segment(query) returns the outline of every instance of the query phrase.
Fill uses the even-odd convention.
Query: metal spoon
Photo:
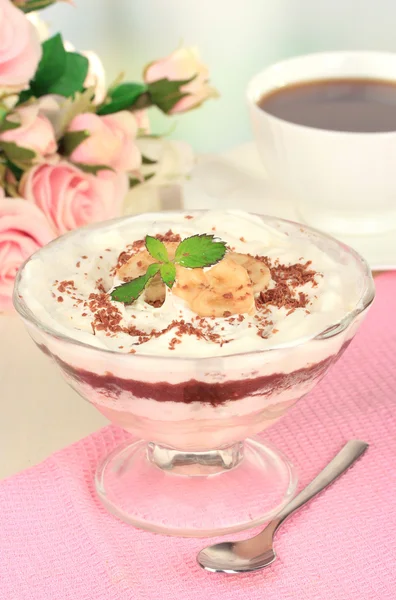
[[[209,546],[199,552],[197,559],[200,566],[209,571],[213,572],[236,573],[253,571],[265,568],[275,561],[276,555],[273,546],[273,539],[276,532],[288,517],[327,487],[350,467],[368,448],[368,444],[359,440],[350,440],[319,474],[294,498],[282,510],[266,527],[262,532],[250,539],[234,542],[225,542]]]

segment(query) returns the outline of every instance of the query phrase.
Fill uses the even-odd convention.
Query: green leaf
[[[9,110],[4,104],[0,103],[0,121],[4,120],[9,111]]]
[[[144,175],[143,180],[144,178],[144,182],[139,179],[134,177],[130,177],[129,180],[129,187],[132,188],[138,186],[136,185],[141,185],[155,176],[155,173],[151,173],[151,174]]]
[[[50,93],[57,94],[68,97],[84,89],[84,83],[88,72],[89,64],[88,59],[84,56],[75,52],[67,52],[64,47],[62,36],[58,34],[42,43],[43,54],[34,78],[30,83],[30,89],[26,91],[22,92],[19,103],[26,101],[32,96],[39,97]]]
[[[84,88],[84,83],[88,74],[89,62],[85,56],[74,52],[66,52],[66,66],[62,76],[48,87],[46,93],[58,94],[67,97],[71,96],[77,92],[82,92]]]
[[[98,172],[104,170],[108,170],[114,172],[114,169],[107,165],[93,165],[74,162],[72,163],[74,165],[81,170],[86,173],[92,174],[93,175],[97,175]]]
[[[146,92],[147,88],[145,85],[138,83],[122,83],[113,89],[109,94],[109,98],[106,104],[102,105],[97,111],[97,115],[106,115],[121,111],[121,110],[130,109],[141,95]]]
[[[63,137],[61,141],[61,153],[67,155],[65,156],[70,156],[75,149],[91,135],[88,131],[83,130],[81,131],[77,131],[67,132]]]
[[[81,93],[80,92],[76,92],[73,97],[65,98],[60,107],[62,117],[57,127],[57,134],[58,140],[64,134],[68,126],[75,116],[82,113],[90,112],[94,113],[97,109],[93,103],[93,99],[95,95],[95,89],[93,86],[88,88]]]
[[[165,246],[161,241],[154,237],[146,235],[145,242],[146,248],[152,257],[156,260],[163,262],[169,262],[169,257],[168,252]]]
[[[157,160],[153,160],[146,156],[142,155],[142,164],[145,165],[153,165],[158,163],[158,161]]]
[[[19,8],[26,14],[35,11],[40,10],[49,6],[58,0],[32,0],[25,3],[17,3],[18,8]]]
[[[171,289],[175,281],[176,275],[176,268],[174,264],[170,262],[167,263],[162,265],[161,264],[160,273],[161,277],[165,284]]]
[[[148,84],[148,89],[152,102],[165,113],[169,113],[179,100],[190,94],[182,92],[180,88],[194,80],[197,75],[185,80],[172,81],[166,78]]]
[[[35,95],[30,87],[29,89],[21,91],[19,95],[19,99],[17,103],[17,106],[21,106],[20,105],[25,103],[26,102],[31,98],[35,96]]]
[[[67,53],[64,47],[62,36],[59,34],[56,35],[43,42],[42,47],[43,53],[34,78],[31,83],[30,86],[36,96],[47,94],[51,86],[62,77],[66,69]]]
[[[0,147],[4,152],[9,160],[14,163],[18,165],[24,163],[32,161],[36,156],[35,152],[29,149],[17,146],[14,142],[10,142],[0,141]]]
[[[184,267],[193,268],[207,267],[217,263],[224,257],[226,250],[226,244],[222,241],[214,241],[214,235],[202,234],[192,236],[183,240],[177,247],[174,261]]]
[[[146,274],[139,277],[117,287],[109,294],[113,300],[129,304],[136,300],[141,294],[150,280],[160,271],[160,264],[153,264],[148,267]]]
[[[9,161],[7,161],[6,167],[9,169],[17,180],[19,182],[24,172],[23,170],[18,167],[14,164]]]
[[[4,118],[1,122],[0,125],[0,132],[2,133],[9,130],[15,129],[19,127],[20,127],[20,123],[14,121],[10,121],[6,119],[8,118]]]

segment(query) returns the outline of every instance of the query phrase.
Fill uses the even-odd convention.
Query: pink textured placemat
[[[97,461],[127,436],[121,430],[109,427],[54,455],[39,465],[0,484],[0,598],[6,600],[364,600],[396,600],[396,274],[386,274],[377,279],[377,300],[354,343],[314,392],[304,399],[279,423],[267,432],[266,437],[285,451],[299,469],[301,485],[306,483],[349,438],[358,437],[371,443],[369,451],[354,468],[323,495],[293,517],[279,533],[276,544],[279,560],[265,571],[244,575],[208,574],[196,566],[195,555],[206,541],[170,538],[139,531],[110,516],[98,503],[93,488],[93,472]]]

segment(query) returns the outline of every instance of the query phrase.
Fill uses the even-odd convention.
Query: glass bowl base
[[[225,449],[202,452],[183,452],[140,441],[125,444],[115,449],[99,466],[96,473],[96,490],[102,502],[111,513],[135,527],[162,534],[185,537],[209,537],[240,531],[266,522],[278,513],[294,494],[297,483],[297,477],[293,466],[281,452],[272,446],[253,439],[249,439]]]

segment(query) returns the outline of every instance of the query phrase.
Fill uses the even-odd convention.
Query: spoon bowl
[[[273,540],[276,532],[289,516],[326,488],[348,469],[368,448],[368,444],[359,440],[350,440],[328,464],[299,494],[286,505],[283,509],[267,526],[261,533],[247,540],[223,542],[209,546],[199,552],[197,560],[201,567],[210,572],[236,573],[256,571],[272,564],[276,559],[276,554],[273,547]]]
[[[273,563],[276,559],[276,553],[272,547],[262,550],[260,554],[254,556],[254,551],[250,552],[247,546],[248,551],[245,555],[241,552],[243,543],[233,542],[223,542],[204,549],[198,554],[198,561],[200,565],[208,571],[213,572],[236,573],[241,572],[248,572],[261,569],[266,567]],[[252,538],[247,542],[252,542],[254,538]]]

